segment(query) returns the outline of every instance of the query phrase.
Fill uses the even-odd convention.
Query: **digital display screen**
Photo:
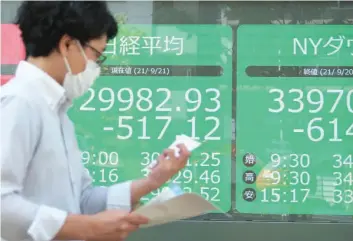
[[[76,131],[82,154],[82,160],[94,179],[94,184],[107,186],[127,180],[136,179],[148,175],[144,168],[157,158],[159,154],[173,142],[177,135],[184,134],[202,142],[202,146],[193,152],[186,168],[179,172],[171,181],[180,184],[185,191],[198,193],[224,211],[231,210],[231,156],[232,122],[232,30],[229,26],[213,25],[120,25],[118,37],[108,43],[105,53],[109,57],[102,68],[102,75],[95,83],[88,93],[76,101],[68,114],[76,125]],[[163,187],[143,198],[144,203],[161,192]]]
[[[243,213],[284,214],[353,215],[353,25],[272,25],[240,25],[237,30],[236,139],[236,209]]]

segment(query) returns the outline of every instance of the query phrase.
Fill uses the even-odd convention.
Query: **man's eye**
[[[102,64],[104,62],[104,58],[101,57],[97,59],[96,62],[98,64]]]
[[[104,62],[106,59],[107,58],[103,55],[102,55],[97,59],[97,63],[101,63],[100,64]]]

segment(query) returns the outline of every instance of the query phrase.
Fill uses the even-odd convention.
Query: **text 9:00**
[[[80,111],[94,111],[98,110],[103,112],[111,110],[117,102],[119,106],[117,110],[121,112],[130,110],[135,107],[139,111],[144,112],[153,111],[154,107],[156,112],[169,112],[174,110],[168,105],[172,98],[172,91],[166,88],[158,88],[154,91],[148,88],[140,88],[135,92],[130,88],[121,88],[115,93],[112,88],[105,87],[98,90],[97,97],[95,89],[89,88],[89,97],[80,107]],[[186,109],[187,112],[194,112],[199,110],[204,99],[207,99],[213,103],[210,106],[206,107],[201,111],[212,112],[216,112],[221,108],[220,95],[220,91],[215,88],[208,88],[202,93],[199,89],[191,88],[186,90],[183,98],[181,102],[187,101],[188,106]],[[96,99],[101,103],[105,106],[98,108],[94,107],[91,102],[95,100]],[[154,99],[152,102],[152,98],[156,98],[161,101],[159,103]]]
[[[81,151],[81,156],[82,162],[84,165],[89,164],[95,164],[103,166],[105,165],[108,166],[115,166],[119,164],[119,154],[116,152],[109,152],[101,151],[97,154],[91,153],[87,151],[83,151],[82,153]]]

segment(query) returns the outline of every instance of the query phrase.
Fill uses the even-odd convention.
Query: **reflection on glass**
[[[290,221],[328,221],[351,222],[353,209],[352,197],[353,187],[353,152],[346,147],[352,147],[353,126],[347,117],[353,113],[352,72],[353,36],[346,29],[353,24],[352,10],[353,2],[326,2],[190,2],[142,2],[127,1],[108,3],[121,25],[119,33],[122,38],[116,38],[108,44],[106,52],[110,59],[104,68],[102,80],[72,108],[73,116],[80,120],[75,122],[80,146],[83,150],[82,159],[99,185],[105,185],[133,177],[147,175],[140,171],[155,159],[159,153],[180,130],[187,131],[196,138],[211,138],[204,147],[173,180],[182,185],[185,191],[196,191],[211,201],[228,210],[232,217],[216,213],[203,216],[194,219]],[[287,36],[292,35],[295,54],[307,54],[298,61],[286,51],[282,29],[287,29]],[[12,22],[17,4],[8,2],[9,10],[2,15],[2,23]],[[210,31],[197,35],[197,24],[215,24],[220,26],[217,31]],[[158,62],[152,56],[148,62],[134,58],[144,52],[151,56],[163,52],[170,55],[160,55]],[[312,25],[310,39],[303,40],[299,26]],[[253,31],[245,31],[245,38],[239,28],[247,24],[256,25]],[[319,26],[328,26],[335,35],[329,36]],[[226,77],[215,87],[209,78],[217,78]],[[163,81],[172,74],[184,79]],[[200,123],[208,128],[207,132],[199,133]],[[267,46],[269,42],[279,47],[274,52]],[[258,203],[258,208],[249,213],[251,203]],[[157,109],[165,114],[154,116],[150,112]],[[137,80],[125,80],[134,76],[144,82],[138,86]],[[219,101],[223,93],[229,93],[233,96]],[[123,26],[147,24],[144,28]],[[229,37],[225,29],[231,25],[232,32]],[[5,73],[13,71],[12,67],[5,66]],[[120,149],[139,150],[132,154]],[[190,78],[199,78],[200,83],[193,83]],[[216,146],[212,146],[218,136],[221,141]],[[268,26],[278,27],[278,32],[270,28],[262,30]],[[153,28],[151,24],[160,24],[158,28]],[[162,190],[156,190],[151,196],[158,194]],[[217,131],[210,133],[216,124]],[[265,31],[259,38],[258,31]],[[273,39],[268,41],[271,31]],[[169,33],[180,33],[179,37]],[[97,136],[103,137],[97,143]],[[115,131],[120,124],[120,132]],[[288,81],[282,87],[283,80]]]
[[[191,126],[191,135],[200,138],[196,128],[200,128],[197,119],[203,109],[214,109],[204,103],[207,89],[212,94],[212,86],[207,84],[207,76],[229,75],[227,69],[218,70],[211,67],[200,69],[198,56],[206,60],[211,58],[214,66],[223,66],[232,61],[232,116],[233,124],[231,128],[223,127],[222,140],[233,140],[231,149],[207,146],[210,151],[201,151],[188,163],[188,167],[173,179],[183,186],[185,191],[194,191],[223,208],[228,206],[228,198],[233,201],[229,212],[234,220],[271,220],[294,221],[304,220],[321,221],[329,220],[342,221],[352,221],[351,216],[343,216],[345,212],[352,213],[352,159],[347,147],[351,143],[350,134],[353,130],[348,120],[341,117],[350,113],[352,96],[347,82],[352,75],[352,65],[346,60],[353,51],[352,36],[345,30],[338,36],[320,36],[327,30],[317,30],[312,39],[299,39],[307,29],[298,30],[299,24],[318,26],[329,25],[334,33],[338,29],[331,24],[350,25],[353,21],[343,4],[337,6],[336,2],[309,2],[292,3],[270,2],[144,2],[145,11],[137,18],[128,14],[118,14],[118,18],[127,24],[147,22],[161,25],[144,30],[121,26],[121,38],[114,40],[107,51],[116,59],[106,66],[108,76],[138,76],[155,77],[146,82],[145,89],[133,89],[134,81],[128,82],[116,92],[119,111],[127,111],[132,116],[138,115],[132,109],[139,100],[138,111],[150,111],[154,108],[147,100],[159,94],[163,95],[150,102],[159,104],[158,98],[162,98],[160,108],[171,111],[171,119],[185,120]],[[300,61],[290,58],[285,46],[282,32],[274,30],[278,36],[269,41],[280,47],[273,52],[266,44],[268,33],[262,29],[267,25],[287,26],[288,34],[292,33],[295,55],[300,53],[312,56]],[[174,75],[190,77],[204,75],[204,92],[191,82],[179,83],[179,90],[168,87],[159,91],[147,88],[159,79]],[[141,116],[133,126],[133,130],[141,130],[136,137],[142,140],[164,139],[168,133],[168,127],[163,133],[152,125],[148,116]],[[206,24],[229,25],[233,30],[233,39],[217,37],[217,33],[210,31],[207,39],[196,35],[190,24]],[[138,62],[135,57],[144,51],[152,55],[164,51],[173,53],[177,56],[189,56],[185,60],[175,62],[169,66],[165,66],[169,59],[155,65],[152,57],[149,64]],[[102,89],[96,94],[102,98],[101,110],[108,111],[114,106],[114,90]],[[151,149],[149,141],[140,144],[145,150],[141,158],[141,165],[148,165],[156,156],[162,145]],[[324,152],[316,143],[331,142],[336,152]],[[195,219],[230,219],[223,214],[212,213]],[[239,26],[256,23],[256,28],[240,36]],[[223,46],[218,56],[204,52],[205,47],[211,53],[214,47]],[[128,130],[117,137],[127,141],[134,134]],[[128,165],[129,156],[119,152],[119,162]],[[232,171],[224,163],[230,161],[223,152],[228,150],[232,158]],[[271,77],[281,79],[288,77],[285,89]],[[136,144],[125,142],[125,149],[137,148]],[[224,186],[228,177],[232,180],[231,190]],[[166,33],[182,33],[182,37],[172,35],[166,41]],[[121,3],[111,3],[112,10],[121,8]],[[194,118],[180,110],[185,108],[195,114]],[[289,128],[293,129],[292,134],[300,137],[287,138]],[[342,78],[332,85],[328,77]],[[163,105],[163,97],[175,99]],[[131,2],[123,6],[136,7],[139,3]],[[320,115],[324,111],[330,113],[330,119]],[[119,121],[125,124],[132,120],[125,119]],[[154,127],[156,132],[156,136],[150,135]],[[260,49],[256,49],[252,43],[257,43]],[[314,145],[305,144],[304,138]],[[304,112],[299,118],[293,115]],[[157,195],[161,190],[156,190],[152,195]],[[265,114],[261,111],[269,111],[272,115]],[[257,31],[262,31],[262,36],[257,35]],[[251,203],[258,207],[252,209]],[[299,77],[304,79],[298,84]],[[243,71],[242,66],[248,60]],[[324,148],[331,149],[325,143]],[[342,39],[342,46],[337,49]],[[116,116],[109,119],[116,121]],[[165,127],[161,121],[160,128]]]

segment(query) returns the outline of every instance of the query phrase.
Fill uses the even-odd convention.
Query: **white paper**
[[[167,223],[183,219],[197,216],[213,211],[220,210],[215,206],[209,202],[199,195],[194,193],[186,193],[175,197],[161,203],[157,203],[143,206],[133,212],[142,215],[150,219],[150,222],[147,224],[140,227],[150,227]]]
[[[189,137],[185,135],[177,135],[176,138],[176,140],[170,145],[168,149],[172,149],[175,150],[175,155],[178,156],[179,156],[179,149],[177,146],[177,145],[182,144],[184,144],[190,153],[192,151],[201,145],[201,143],[197,141],[196,141]]]
[[[190,153],[191,152],[202,144],[200,142],[196,141],[189,137],[185,135],[178,135],[177,134],[176,139],[168,148],[169,149],[171,149],[175,151],[175,156],[178,157],[179,155],[179,149],[177,146],[177,145],[182,144],[184,144]],[[157,164],[158,162],[155,160],[153,160],[146,168],[146,169],[150,169],[154,168]]]

